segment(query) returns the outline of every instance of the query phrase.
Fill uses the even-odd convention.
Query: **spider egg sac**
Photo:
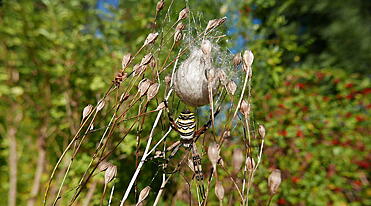
[[[208,83],[211,87],[213,96],[217,93],[217,89],[219,85],[219,78],[217,75],[211,79],[209,76],[209,83],[207,77],[208,71],[214,70],[217,71],[212,65],[211,48],[211,42],[205,39],[202,43],[201,48],[194,48],[191,52],[189,57],[180,65],[179,69],[175,72],[174,79],[174,83],[175,91],[179,98],[185,103],[191,106],[195,106],[196,107],[208,104],[209,102],[209,94]]]

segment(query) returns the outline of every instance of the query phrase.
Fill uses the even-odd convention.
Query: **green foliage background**
[[[209,19],[228,16],[228,22],[223,29],[231,40],[223,47],[238,51],[246,47],[254,52],[254,106],[256,119],[265,124],[268,132],[263,164],[258,171],[252,195],[252,205],[262,205],[268,199],[266,181],[270,168],[280,168],[283,172],[283,182],[279,194],[273,199],[275,205],[364,205],[371,204],[367,172],[370,167],[370,78],[371,49],[370,1],[332,1],[266,0],[238,1],[189,1],[189,6],[203,28]],[[156,1],[120,1],[118,8],[112,7],[109,14],[96,8],[97,0],[49,1],[45,0],[2,1],[0,8],[0,179],[0,205],[6,205],[9,186],[9,172],[8,161],[10,141],[7,137],[12,129],[16,129],[17,156],[18,160],[17,205],[25,205],[29,199],[40,145],[46,149],[46,161],[36,205],[40,204],[50,172],[71,137],[79,127],[82,109],[88,104],[94,104],[109,86],[114,75],[121,67],[120,61],[123,54],[136,51],[142,44],[150,30],[154,15]],[[116,199],[120,199],[125,187],[135,168],[135,137],[132,133],[114,156],[119,169]],[[71,174],[81,174],[89,161],[88,153],[80,155]],[[182,187],[182,178],[177,178],[164,196],[164,203]],[[186,4],[182,1],[175,1],[171,18],[176,18],[177,14]],[[94,148],[97,137],[92,136],[83,149],[88,151]],[[150,178],[154,165],[144,167],[143,179]],[[232,155],[230,150],[221,154],[225,161],[230,160]],[[70,179],[65,184],[71,189],[78,179]],[[231,143],[238,142],[239,134],[234,134]],[[93,198],[94,204],[99,203],[100,194]],[[148,131],[151,125],[144,125]],[[99,190],[103,187],[100,181]]]

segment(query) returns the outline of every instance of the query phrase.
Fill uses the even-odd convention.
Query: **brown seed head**
[[[208,82],[212,82],[215,78],[216,77],[215,70],[214,68],[210,68],[210,69],[206,71],[206,77]]]
[[[236,148],[235,150],[234,148],[232,159],[232,163],[234,171],[234,172],[238,172],[240,169],[244,161],[244,156],[242,150],[238,148]]]
[[[177,42],[181,41],[183,37],[182,32],[181,30],[176,30],[175,34],[174,35],[174,41]]]
[[[185,26],[186,25],[181,22],[179,22],[176,27],[176,30],[182,31],[185,27]]]
[[[208,40],[203,40],[201,44],[201,49],[204,54],[208,56],[212,55],[211,54],[212,45],[210,41]]]
[[[129,64],[132,58],[132,56],[129,52],[128,54],[125,54],[122,59],[122,70],[124,70]]]
[[[189,9],[188,8],[184,8],[184,9],[180,11],[178,18],[178,22],[179,21],[188,17],[189,11]]]
[[[245,116],[246,119],[249,115],[250,113],[250,105],[247,101],[243,100],[242,100],[240,108],[240,112]]]
[[[82,120],[84,120],[90,113],[93,109],[93,106],[89,104],[90,105],[88,105],[83,109]]]
[[[208,156],[214,168],[215,169],[216,169],[216,165],[219,159],[219,153],[220,151],[218,145],[216,143],[212,142],[212,144],[211,142],[208,148]]]
[[[165,3],[164,0],[160,0],[157,4],[156,9],[157,12],[160,12],[163,8]]]
[[[171,76],[169,75],[165,77],[165,83],[168,85],[170,85],[171,81]]]
[[[233,60],[233,64],[235,67],[239,66],[242,62],[242,57],[241,53],[237,53],[234,57]]]
[[[219,69],[217,73],[217,75],[222,85],[226,86],[229,81],[226,74],[224,70],[220,69]]]
[[[161,109],[165,108],[165,104],[166,103],[162,102],[157,106],[156,111],[163,110]]]
[[[105,101],[103,99],[99,101],[97,107],[97,112],[101,110],[102,110],[105,105]]]
[[[205,32],[212,30],[219,26],[225,22],[227,17],[222,17],[224,18],[210,20],[208,23],[207,28],[206,26]]]
[[[278,190],[279,186],[281,182],[281,171],[279,169],[275,169],[270,175],[268,178],[268,186],[271,194],[276,194]]]
[[[260,137],[264,139],[266,134],[266,131],[264,126],[263,125],[259,125],[258,131],[260,136]]]
[[[112,165],[109,165],[105,172],[105,182],[104,180],[105,185],[106,185],[114,179],[117,173],[117,166],[110,164]]]
[[[234,95],[237,88],[237,86],[235,82],[231,80],[232,81],[229,81],[226,88],[227,88],[228,93],[231,93],[229,94]]]
[[[153,57],[152,53],[148,53],[150,54],[145,55],[142,59],[140,64],[141,66],[149,64],[151,60]]]
[[[157,83],[152,84],[149,88],[147,93],[147,97],[148,101],[152,99],[152,98],[156,96],[159,90],[159,84]]]
[[[222,201],[224,197],[224,188],[221,182],[219,181],[217,181],[215,185],[215,193],[217,197],[219,200],[220,201]]]
[[[247,67],[251,67],[252,63],[253,63],[254,57],[253,53],[249,50],[246,50],[243,55],[243,61],[245,66]]]
[[[97,167],[100,172],[107,170],[108,167],[113,166],[111,163],[104,161],[103,161],[99,163],[98,167]]]
[[[156,33],[150,33],[147,37],[145,41],[143,46],[146,46],[152,43],[154,43],[158,36],[159,35],[157,31]]]
[[[157,64],[156,60],[153,56],[153,59],[152,57],[149,64],[151,68],[155,68]]]
[[[146,70],[147,66],[148,65],[142,65],[136,64],[133,68],[134,72],[134,76],[140,75]]]
[[[253,158],[251,157],[247,157],[246,162],[245,163],[247,168],[249,172],[253,171],[253,170],[255,167],[255,162]]]
[[[152,187],[148,186],[146,187],[140,192],[137,204],[136,205],[138,206],[138,204],[142,203],[148,196],[150,192],[151,188]]]
[[[151,84],[150,80],[146,79],[144,79],[140,81],[138,85],[138,90],[140,94],[140,96],[142,96],[146,93],[149,88]]]

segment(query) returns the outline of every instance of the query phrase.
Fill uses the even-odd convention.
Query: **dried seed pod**
[[[216,195],[220,202],[221,201],[222,201],[224,197],[224,188],[221,182],[219,181],[217,181],[215,185],[215,193]]]
[[[176,27],[177,32],[178,31],[182,31],[185,27],[185,24],[184,24],[181,22],[179,22]]]
[[[243,71],[244,71],[249,74],[249,78],[251,76],[251,72],[252,72],[251,66],[246,66],[244,63],[242,67]]]
[[[147,93],[147,97],[148,101],[152,99],[152,98],[156,96],[159,90],[159,84],[157,83],[152,84],[149,88]]]
[[[114,82],[117,87],[126,79],[128,75],[127,73],[119,72],[116,76]]]
[[[138,85],[138,90],[140,94],[140,96],[143,96],[148,90],[151,84],[150,80],[146,79],[144,79],[140,81]]]
[[[242,101],[240,107],[240,111],[245,117],[246,118],[249,116],[250,112],[250,105],[247,101],[243,100]]]
[[[148,65],[142,65],[136,64],[133,68],[134,72],[134,76],[140,75],[146,70],[147,66]]]
[[[234,171],[234,172],[238,172],[240,169],[244,161],[244,156],[242,150],[238,148],[236,148],[235,150],[234,148],[232,159],[232,163]]]
[[[216,143],[212,142],[212,144],[211,142],[208,148],[208,156],[213,166],[214,170],[216,169],[216,165],[219,159],[219,153],[220,151],[218,145]]]
[[[165,3],[164,0],[160,0],[157,4],[156,8],[156,12],[160,12],[163,8]]]
[[[189,105],[197,107],[202,105],[209,104],[209,91],[212,91],[213,95],[217,94],[217,90],[219,86],[219,79],[215,77],[213,83],[208,82],[205,74],[209,69],[213,68],[211,61],[211,56],[204,54],[201,49],[192,49],[190,56],[180,65],[179,69],[175,72],[174,77],[174,85],[175,91],[179,98],[185,103]],[[215,72],[218,73],[218,70]]]
[[[89,104],[89,105],[86,106],[83,110],[82,116],[82,120],[84,120],[90,113],[93,109],[93,106]]]
[[[188,17],[189,11],[189,9],[188,8],[184,8],[184,9],[180,11],[178,18],[178,22],[179,21]]]
[[[145,55],[142,59],[140,64],[141,66],[149,64],[151,60],[153,57],[152,53],[148,53],[150,54]]]
[[[258,131],[260,136],[260,137],[264,139],[266,134],[266,131],[264,126],[263,125],[259,125]]]
[[[226,74],[224,70],[220,69],[219,69],[217,73],[217,75],[220,81],[223,86],[226,86],[229,81]]]
[[[225,22],[227,17],[222,17],[224,18],[210,20],[208,23],[207,28],[206,26],[205,32],[210,31],[208,30],[212,30],[219,26]]]
[[[153,59],[152,57],[149,64],[151,68],[155,68],[157,64],[156,58],[155,60],[154,56]]]
[[[109,165],[105,172],[105,182],[104,180],[105,185],[112,181],[115,177],[117,173],[117,166],[111,164],[110,167]]]
[[[174,41],[177,42],[181,41],[183,37],[182,32],[181,30],[176,30],[175,34],[174,35]]]
[[[245,163],[247,168],[249,172],[253,171],[255,167],[255,162],[253,158],[252,157],[248,157],[247,156],[246,161]]]
[[[253,53],[249,50],[246,50],[243,55],[243,61],[245,66],[247,67],[251,67],[252,63],[253,63],[254,57]]]
[[[171,76],[169,75],[167,76],[166,76],[164,80],[165,80],[165,84],[168,85],[170,85],[171,81]]]
[[[215,69],[213,68],[209,68],[211,69],[206,70],[206,78],[208,82],[213,82],[213,80],[214,80],[216,76],[215,73]]]
[[[159,35],[157,31],[156,33],[150,33],[147,37],[145,41],[143,46],[147,46],[149,44],[154,43],[158,36]]]
[[[201,44],[201,49],[204,54],[210,56],[211,54],[212,45],[210,41],[208,40],[203,40]]]
[[[105,105],[105,101],[103,99],[99,101],[97,107],[97,112],[101,110],[102,110]]]
[[[237,53],[234,57],[233,60],[233,64],[235,67],[239,66],[242,62],[242,57],[241,53]]]
[[[162,102],[157,106],[156,111],[159,111],[163,109],[164,107],[165,109],[165,104],[166,103]]]
[[[236,83],[233,81],[229,81],[226,87],[227,88],[227,92],[231,94],[232,95],[234,95],[236,91],[237,87]]]
[[[97,169],[101,172],[107,170],[108,168],[109,167],[114,166],[110,163],[105,161],[103,161],[99,163],[97,168],[99,168]]]
[[[129,52],[128,54],[125,54],[122,59],[122,69],[124,70],[129,64],[132,58],[132,56]]]
[[[275,169],[270,175],[268,178],[268,186],[271,194],[276,194],[278,190],[279,186],[281,182],[281,171],[279,169]]]
[[[137,206],[145,200],[148,196],[150,192],[151,188],[152,187],[148,186],[146,187],[140,192],[137,204],[135,205]]]

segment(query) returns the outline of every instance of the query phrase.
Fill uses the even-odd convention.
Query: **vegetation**
[[[48,205],[58,201],[59,205],[98,205],[112,198],[112,205],[119,205],[142,158],[146,158],[126,203],[135,204],[143,198],[148,206],[159,200],[159,205],[178,205],[197,204],[197,182],[192,179],[194,172],[187,166],[187,150],[183,149],[167,162],[145,152],[152,131],[154,135],[150,149],[157,143],[160,152],[180,138],[177,132],[172,131],[163,143],[159,141],[170,128],[168,113],[175,118],[185,108],[195,110],[199,128],[207,121],[211,112],[209,105],[197,109],[187,106],[171,90],[167,79],[172,72],[173,66],[184,62],[195,48],[202,47],[202,38],[198,37],[207,27],[209,20],[228,16],[227,21],[206,35],[212,44],[212,59],[238,87],[232,95],[233,86],[220,87],[214,99],[214,111],[221,105],[221,112],[215,118],[215,123],[197,142],[205,177],[204,184],[208,192],[207,203],[211,205],[239,205],[244,202],[254,205],[263,205],[270,201],[272,205],[369,205],[369,180],[366,174],[370,168],[370,101],[371,86],[368,72],[370,65],[370,28],[366,26],[370,18],[367,8],[371,5],[366,1],[279,1],[273,0],[231,1],[166,1],[162,9],[153,1],[127,1],[109,5],[107,10],[97,8],[97,0],[50,1],[49,0],[0,1],[0,170],[1,191],[0,205],[42,205],[46,193]],[[237,54],[249,48],[253,53],[252,76],[249,76],[247,58],[241,65],[233,66],[233,56],[228,49]],[[174,41],[175,28],[179,13],[186,7],[190,9],[189,15],[181,20],[185,25],[181,38]],[[148,53],[154,54],[144,73],[135,75],[143,58]],[[282,181],[277,191],[274,187],[276,168],[280,171]],[[153,43],[144,44],[149,33],[160,33]],[[152,90],[143,89],[138,82],[147,78]],[[122,66],[123,57],[129,53],[136,57],[129,60],[127,66]],[[167,95],[171,95],[166,109],[162,103]],[[259,125],[264,125],[267,135],[262,135]],[[159,116],[156,129],[151,129]],[[175,174],[164,174],[176,169]],[[212,151],[215,146],[216,162]],[[242,91],[245,80],[248,86]],[[263,144],[263,154],[258,156]],[[163,192],[161,185],[166,183]],[[163,180],[170,177],[169,182]]]

